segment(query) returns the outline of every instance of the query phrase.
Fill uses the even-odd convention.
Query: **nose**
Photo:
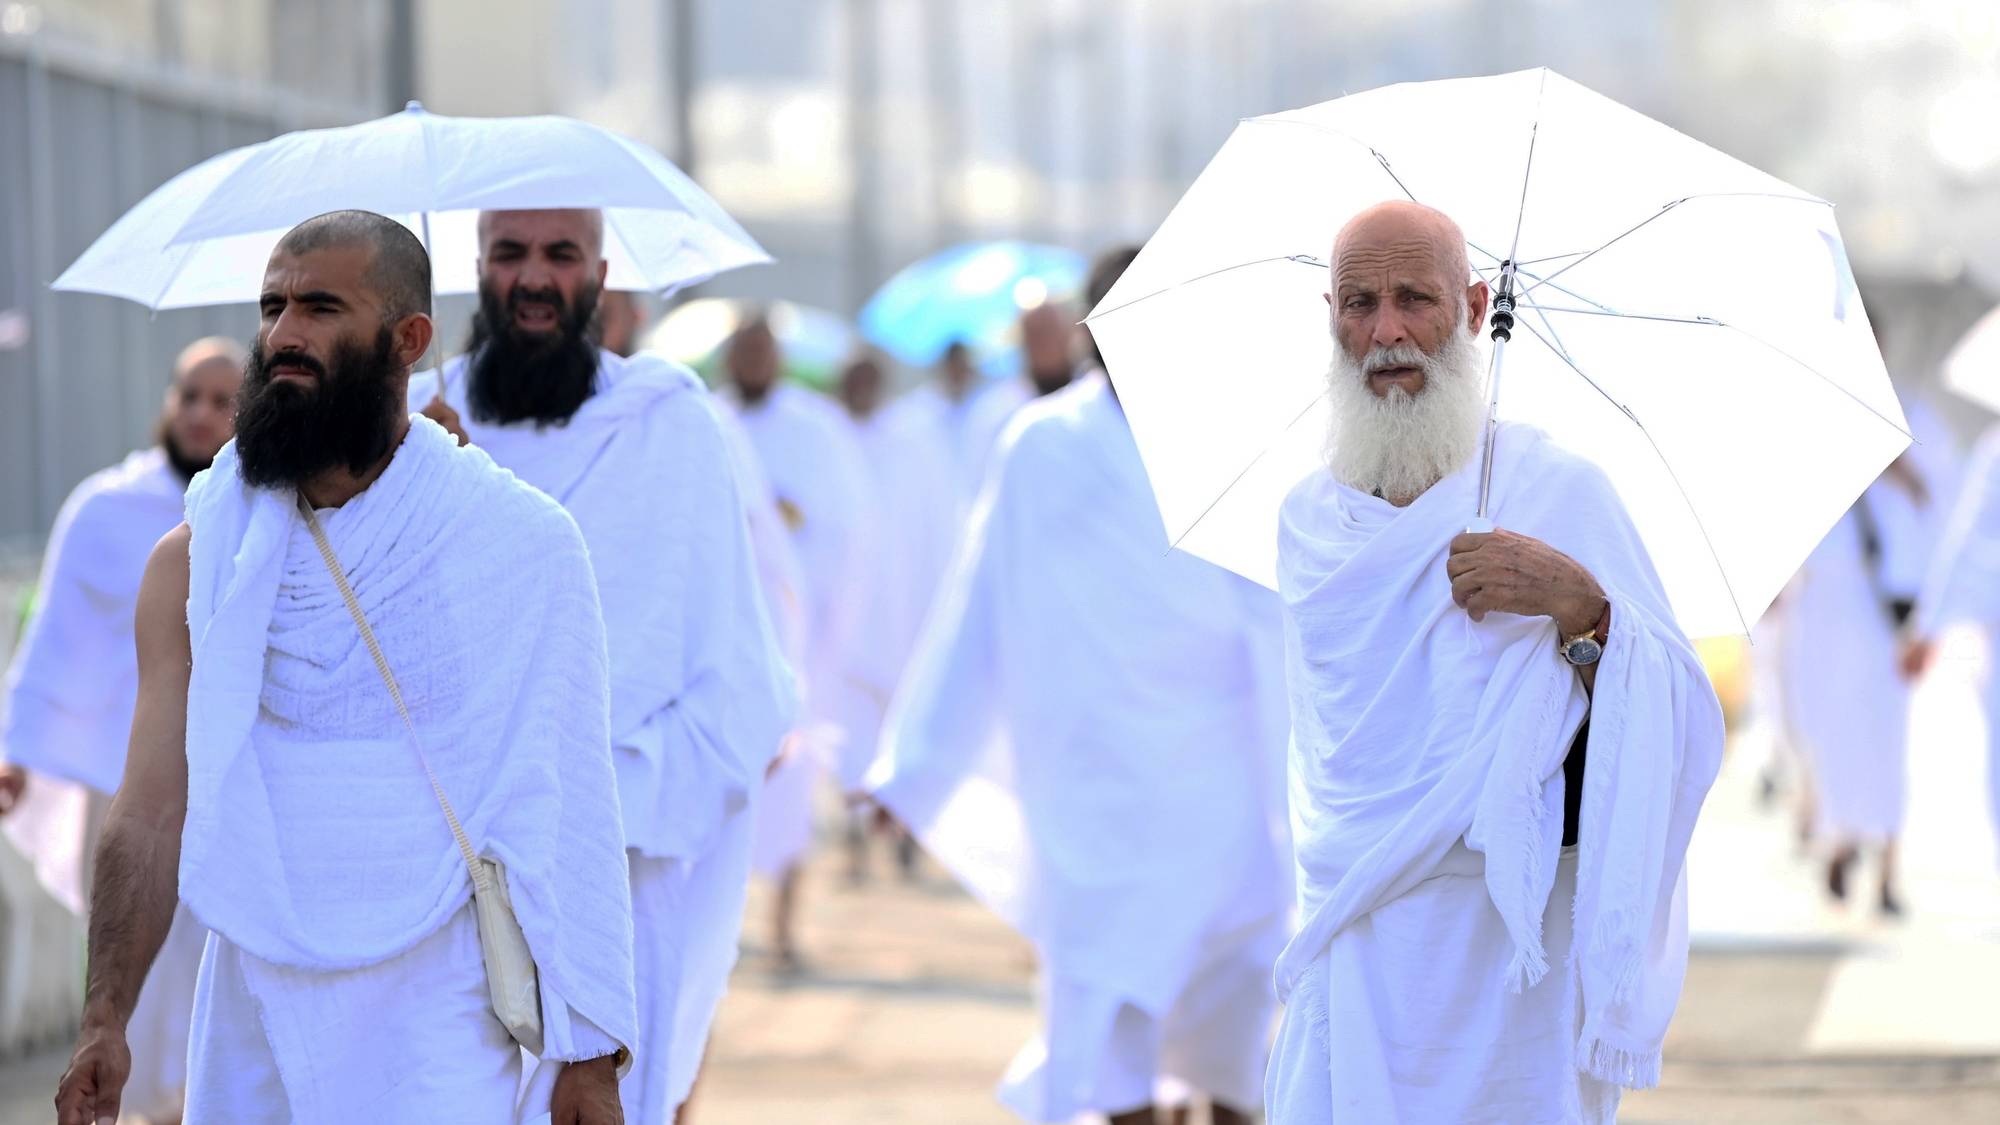
[[[1375,347],[1392,347],[1399,346],[1408,340],[1408,327],[1402,315],[1392,305],[1383,307],[1378,313],[1373,326],[1372,343]]]
[[[302,333],[304,318],[302,313],[295,313],[288,305],[271,323],[265,334],[265,350],[268,355],[286,351],[305,351],[305,339]]]
[[[516,280],[515,287],[536,290],[544,290],[550,287],[552,282],[552,273],[545,261],[538,257],[529,259],[523,266]]]

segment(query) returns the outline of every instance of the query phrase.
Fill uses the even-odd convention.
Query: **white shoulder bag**
[[[473,885],[472,899],[493,1012],[515,1041],[531,1053],[539,1055],[544,1047],[537,968],[511,904],[504,869],[499,862],[477,856],[422,751],[417,732],[393,674],[311,506],[301,493],[298,497],[300,511],[393,700],[466,865]]]

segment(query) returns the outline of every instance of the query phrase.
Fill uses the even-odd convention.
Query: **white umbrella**
[[[1953,347],[1944,360],[1942,375],[1944,384],[1951,390],[1991,411],[2000,412],[2000,306],[1980,318]]]
[[[703,281],[729,269],[771,261],[761,247],[696,184],[653,149],[587,123],[564,117],[462,118],[430,114],[413,102],[404,112],[352,126],[297,132],[220,154],[179,174],[138,203],[107,230],[54,283],[55,289],[110,294],[157,309],[255,301],[271,249],[288,229],[306,219],[334,209],[364,209],[395,217],[423,235],[433,258],[435,290],[441,294],[476,291],[476,215],[482,209],[603,208],[608,288],[660,292]]]
[[[1088,321],[1124,405],[1173,543],[1267,585],[1274,582],[1277,512],[1286,491],[1322,462],[1329,340],[1326,260],[1336,231],[1359,210],[1388,198],[1410,198],[1445,211],[1464,228],[1474,272],[1517,302],[1502,388],[1493,365],[1498,418],[1528,420],[1605,469],[1637,523],[1684,629],[1696,636],[1744,633],[1819,539],[1908,439],[1828,204],[1544,69],[1497,76],[1392,86],[1241,123]]]

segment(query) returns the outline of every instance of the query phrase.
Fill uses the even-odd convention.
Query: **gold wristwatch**
[[[1559,650],[1563,658],[1573,666],[1587,666],[1595,663],[1601,658],[1604,646],[1608,641],[1608,630],[1611,607],[1610,600],[1606,598],[1606,604],[1598,619],[1591,629],[1575,636],[1564,639]]]

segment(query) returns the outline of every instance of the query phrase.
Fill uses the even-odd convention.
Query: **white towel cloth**
[[[1657,577],[1616,494],[1603,474],[1529,427],[1510,423],[1498,435],[1492,510],[1497,525],[1547,541],[1588,567],[1613,602],[1610,638],[1590,703],[1575,672],[1559,657],[1553,622],[1499,613],[1477,624],[1452,602],[1445,562],[1449,544],[1475,511],[1478,464],[1468,465],[1401,510],[1316,472],[1295,488],[1281,511],[1280,558],[1292,703],[1291,805],[1303,924],[1276,966],[1279,995],[1286,998],[1344,930],[1446,871],[1454,854],[1474,857],[1508,946],[1491,979],[1472,982],[1475,996],[1532,987],[1547,971],[1541,928],[1561,849],[1563,758],[1588,708],[1592,722],[1582,804],[1575,916],[1579,940],[1564,974],[1575,974],[1583,1012],[1579,1037],[1564,1046],[1578,1072],[1631,1088],[1657,1083],[1661,1043],[1678,996],[1687,951],[1678,886],[1698,807],[1719,766],[1723,735],[1719,706],[1691,647],[1674,624]],[[1409,1012],[1409,1034],[1446,1043],[1455,1013]],[[1326,1030],[1328,1015],[1306,998],[1285,1014]],[[1379,1004],[1420,1006],[1420,998],[1380,994]],[[1348,1028],[1329,1029],[1337,1051]],[[1281,1057],[1273,1068],[1313,1064]]]
[[[470,441],[502,467],[554,499],[574,518],[588,546],[605,620],[611,676],[611,727],[628,847],[650,857],[696,859],[712,848],[723,821],[746,808],[790,721],[792,686],[762,600],[749,545],[745,504],[715,406],[693,372],[647,352],[625,359],[601,350],[597,390],[565,425],[485,424],[473,419],[465,401],[465,357],[445,366],[445,400],[457,410]]]
[[[626,359],[601,349],[596,391],[564,425],[482,424],[466,407],[466,358],[446,365],[443,391],[475,447],[564,506],[585,536],[605,616],[611,672],[611,729],[629,857],[640,1004],[640,1052],[620,1088],[630,1120],[666,1120],[689,1090],[734,956],[746,872],[737,867],[733,899],[727,869],[750,830],[749,810],[794,709],[790,676],[765,609],[749,541],[748,508],[716,404],[691,370],[647,352]],[[696,895],[687,888],[697,869],[721,884]],[[428,384],[413,387],[413,402],[434,392]]]
[[[103,795],[115,792],[121,780],[138,686],[132,621],[140,580],[154,544],[182,521],[183,485],[158,447],[130,453],[121,463],[87,477],[67,498],[51,531],[38,588],[36,608],[7,674],[6,715],[0,734],[5,760],[45,776],[80,783]]]
[[[138,688],[134,620],[140,581],[154,544],[183,520],[184,484],[159,447],[137,451],[85,479],[67,498],[51,532],[39,581],[36,610],[9,669],[0,738],[0,757],[33,772],[21,805],[0,822],[0,829],[29,858],[43,887],[79,917],[84,916],[94,830],[122,778]],[[159,1115],[180,1105],[194,984],[204,932],[182,907],[141,991],[127,1034],[133,1064],[125,1104]]]
[[[882,721],[955,547],[960,498],[954,479],[957,464],[934,425],[898,402],[853,425],[868,476],[861,558],[840,601],[840,655],[838,680],[831,686],[831,709],[842,734],[837,773],[843,790],[856,790],[874,755]]]
[[[339,509],[321,513],[327,534],[408,700],[426,754],[477,852],[504,863],[514,906],[541,976],[549,1059],[569,1048],[588,1058],[603,1035],[629,1047],[636,1042],[629,891],[609,742],[604,633],[583,540],[561,508],[419,416],[378,480]],[[182,899],[249,967],[244,976],[266,1016],[288,999],[281,986],[368,968],[396,974],[395,960],[443,930],[471,897],[465,866],[368,652],[289,494],[244,486],[231,445],[190,489],[191,571],[188,611],[193,650],[187,737],[189,780],[180,877]],[[302,1065],[284,1054],[292,1048],[267,1025],[280,1069]],[[414,1010],[428,1002],[419,988],[392,993]],[[572,1024],[601,1030],[601,1035],[573,1034]]]
[[[1009,1077],[1023,1112],[1051,1121],[1096,1108],[1063,1076],[1093,1069],[1120,1003],[1166,1021],[1198,973],[1282,922],[1290,887],[1285,875],[1280,762],[1284,716],[1278,607],[1268,592],[1198,559],[1171,552],[1131,433],[1102,375],[1092,375],[1023,409],[1004,437],[971,527],[893,704],[867,785],[975,895],[1034,943],[1045,976],[1096,998],[1091,1004],[1063,1006],[1089,1027],[1051,1026],[1044,1040],[1064,1052],[1047,1080],[1022,1067]]]
[[[835,705],[841,658],[842,601],[860,564],[868,479],[846,412],[826,396],[790,383],[779,383],[757,404],[737,404],[737,415],[784,517],[800,566],[805,622],[802,666],[799,741],[759,798],[756,861],[759,870],[774,875],[795,866],[811,839],[813,808],[811,798],[823,769],[835,760],[842,738]]]
[[[1983,633],[1989,655],[1983,693],[1988,743],[1988,804],[1996,829],[2000,829],[2000,643],[2000,551],[2000,427],[1994,427],[1982,436],[1969,463],[1962,488],[1951,511],[1941,545],[1921,596],[1916,621],[1918,635],[1935,639],[1946,626],[1963,624],[1975,626]]]

